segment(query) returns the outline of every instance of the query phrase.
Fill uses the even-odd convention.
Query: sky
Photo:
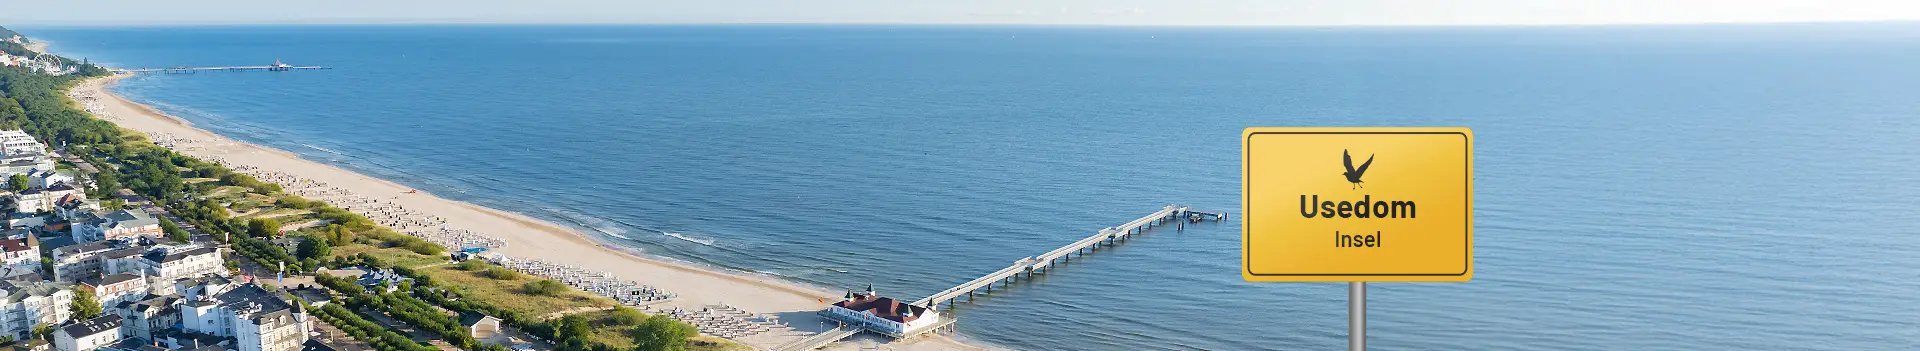
[[[0,25],[100,25],[406,23],[832,23],[955,24],[1126,25],[1311,26],[1387,25],[1391,26],[1468,25],[1559,25],[1905,21],[1920,20],[1920,0],[1346,0],[962,0],[940,1],[892,0],[354,0],[6,0],[0,3]]]

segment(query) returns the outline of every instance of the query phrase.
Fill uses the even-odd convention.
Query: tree
[[[591,331],[591,327],[588,320],[581,316],[576,314],[566,316],[559,320],[559,325],[556,331],[556,338],[560,340],[567,341],[578,339],[584,341]]]
[[[339,224],[329,224],[326,230],[327,236],[326,236],[330,243],[337,243],[344,244],[352,242],[353,234],[346,227]]]
[[[121,186],[118,181],[118,177],[111,171],[104,171],[94,175],[95,190],[88,192],[92,195],[102,199],[110,197],[113,192],[121,188]]]
[[[178,243],[185,243],[191,241],[191,235],[180,227],[175,223],[165,217],[161,217],[159,220],[160,225],[171,241]]]
[[[639,325],[649,317],[634,308],[621,306],[614,308],[608,320],[611,324],[621,326],[635,326]]]
[[[279,229],[281,225],[277,220],[270,218],[255,218],[248,221],[248,232],[250,236],[262,238],[270,237],[279,233]]]
[[[70,310],[74,319],[79,320],[91,319],[100,316],[103,311],[101,306],[96,300],[95,294],[91,289],[85,288],[75,288],[73,291],[74,296],[70,306]]]
[[[31,333],[34,338],[44,340],[49,340],[51,336],[53,328],[51,324],[35,324],[31,329]]]
[[[19,174],[14,174],[9,178],[8,183],[9,188],[16,192],[20,191],[27,190],[29,186],[29,179],[25,174],[21,173]]]
[[[317,236],[308,236],[301,242],[297,248],[297,257],[309,259],[317,259],[324,258],[330,255],[331,246],[327,239]]]
[[[698,334],[697,330],[691,325],[669,318],[657,318],[649,318],[632,332],[636,351],[685,351],[688,340]]]

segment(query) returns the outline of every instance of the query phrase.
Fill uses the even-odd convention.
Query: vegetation
[[[53,325],[41,323],[42,324],[36,324],[32,327],[31,332],[33,338],[41,340],[51,340],[54,326]]]
[[[283,247],[266,240],[253,238],[241,238],[232,244],[232,249],[241,255],[249,258],[264,267],[273,268],[282,263],[291,272],[307,272],[319,267],[309,267],[303,262],[288,254]]]
[[[355,235],[344,226],[337,224],[329,224],[325,229],[321,237],[326,238],[329,243],[335,243],[343,245],[351,244]]]
[[[467,270],[427,266],[445,261],[443,247],[380,227],[366,217],[317,201],[282,194],[279,186],[151,144],[139,133],[127,131],[75,108],[63,95],[64,90],[81,79],[109,74],[95,65],[81,65],[80,74],[48,76],[17,67],[0,67],[0,129],[20,129],[47,143],[84,151],[74,155],[103,169],[92,176],[97,187],[89,193],[104,200],[123,188],[148,197],[200,230],[232,245],[233,252],[265,265],[285,263],[291,269],[308,270],[328,261],[340,266],[357,262],[391,270],[414,279],[414,287],[383,295],[372,294],[350,280],[321,275],[315,281],[367,306],[377,305],[387,314],[443,336],[469,349],[497,350],[501,347],[475,345],[466,335],[455,321],[433,305],[460,312],[481,312],[504,319],[508,324],[562,343],[561,351],[610,351],[636,345],[639,350],[671,350],[688,346],[686,334],[674,331],[671,319],[635,317],[636,312],[614,311],[622,315],[604,321],[575,315],[549,321],[540,319],[551,312],[616,305],[611,300],[574,290],[558,282],[515,274],[493,274],[494,267]],[[311,310],[323,320],[382,351],[426,351],[437,349],[411,340],[335,303]],[[318,220],[328,224],[325,228],[303,233],[326,243],[327,249],[301,247],[299,259],[265,239],[279,234],[280,221],[270,218],[235,218],[234,212],[270,207],[303,211],[301,220]],[[602,330],[643,330],[662,336],[642,344],[638,333],[624,333],[624,343],[616,345],[595,341]],[[90,292],[71,306],[77,316],[98,316],[101,310]],[[20,45],[0,42],[0,50],[25,56]],[[35,335],[44,338],[52,326],[34,326]],[[170,223],[167,233],[173,238],[181,223]],[[718,345],[703,342],[692,345]]]
[[[478,272],[492,266],[483,261],[475,259],[471,259],[462,261],[454,265],[455,268],[460,270],[467,271]]]
[[[249,220],[248,225],[248,234],[253,237],[260,238],[268,238],[277,236],[282,225],[277,220],[269,218],[254,218]]]
[[[503,267],[492,267],[484,269],[480,273],[480,275],[489,278],[499,280],[513,280],[519,278],[520,274],[518,273]]]
[[[0,25],[0,39],[10,38],[14,36],[21,36],[23,41],[26,41],[24,36],[12,30],[6,28]]]
[[[386,351],[438,351],[437,348],[412,341],[405,336],[393,330],[381,326],[345,309],[339,304],[327,304],[317,309],[316,315],[324,321],[339,328],[354,338],[369,343],[375,350]]]
[[[743,345],[735,344],[716,338],[698,336],[698,330],[692,326],[664,316],[647,316],[636,310],[622,307],[611,310],[582,313],[577,315],[590,321],[593,327],[589,336],[589,344],[606,345],[614,349],[651,350],[684,350],[688,349],[705,350],[749,349]]]
[[[304,259],[319,259],[331,257],[331,246],[326,238],[315,236],[306,236],[297,248],[297,257]]]
[[[29,187],[29,179],[26,174],[15,174],[8,178],[8,188],[16,192],[27,190]]]
[[[73,298],[69,306],[72,317],[76,320],[85,320],[99,317],[103,311],[101,306],[92,290],[87,288],[82,287],[73,289]]]
[[[456,317],[447,315],[437,308],[410,296],[403,290],[399,292],[351,300],[350,304],[356,303],[371,310],[382,311],[393,318],[437,334],[450,343],[464,349],[472,349],[477,343],[466,328],[460,324]]]
[[[179,243],[185,243],[191,241],[191,234],[172,221],[162,216],[159,221],[163,231],[172,242]]]
[[[359,298],[368,295],[366,290],[351,279],[337,277],[324,273],[319,273],[314,276],[317,283],[334,291],[348,298]]]
[[[698,335],[698,331],[691,325],[665,317],[655,317],[647,319],[631,331],[634,341],[635,349],[648,351],[685,350],[688,339]]]
[[[535,281],[529,282],[522,286],[521,291],[527,294],[546,296],[555,296],[566,291],[568,287],[557,281],[550,279],[542,279]]]

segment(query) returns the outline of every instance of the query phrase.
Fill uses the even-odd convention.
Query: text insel
[[[1472,280],[1472,131],[1465,128],[1249,128],[1243,134],[1242,275],[1248,281],[1360,282],[1465,281]]]

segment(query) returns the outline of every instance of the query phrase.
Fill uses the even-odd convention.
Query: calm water
[[[1920,188],[1920,25],[1775,26],[1423,29],[1244,29],[768,26],[27,28],[27,34],[58,42],[55,50],[123,67],[243,65],[286,62],[337,67],[333,71],[152,75],[127,81],[118,91],[214,130],[451,197],[568,223],[653,254],[839,287],[873,284],[886,294],[916,298],[1173,203],[1238,211],[1238,134],[1244,126],[1467,125],[1477,133],[1477,280],[1462,284],[1375,284],[1371,291],[1370,340],[1377,349],[1920,349]],[[963,335],[1018,349],[1337,349],[1345,346],[1344,284],[1251,284],[1238,276],[1238,223],[1231,221],[1151,234],[960,310]]]

